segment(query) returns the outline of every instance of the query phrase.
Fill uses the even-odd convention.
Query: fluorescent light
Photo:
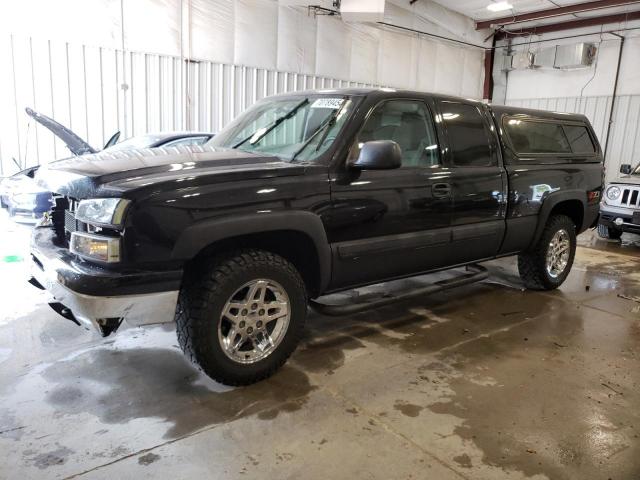
[[[506,1],[499,1],[501,2],[497,2],[489,4],[486,8],[491,11],[493,12],[497,12],[512,9],[513,7],[511,4]]]

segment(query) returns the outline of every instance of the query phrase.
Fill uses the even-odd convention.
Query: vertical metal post
[[[612,34],[620,38],[620,42],[619,51],[613,90],[612,95],[611,109],[610,110],[605,141],[604,152],[604,158],[605,166],[608,159],[608,149],[610,137],[610,133],[612,128],[614,111],[615,103],[616,99],[622,55],[624,46],[625,38],[624,36],[613,33]]]
[[[73,129],[72,111],[71,90],[70,70],[69,53],[69,44],[67,41],[65,44],[65,61],[66,65],[67,87],[67,95],[69,118],[69,127],[72,131]]]
[[[106,143],[105,132],[105,124],[104,101],[104,92],[103,59],[103,50],[101,46],[99,49],[99,64],[100,86],[100,94],[101,116],[102,142],[104,144]]]
[[[83,69],[84,91],[84,100],[85,122],[85,139],[88,143],[90,141],[89,136],[89,121],[88,104],[87,81],[86,55],[86,48],[84,44],[82,47],[82,59]]]
[[[30,36],[29,41],[30,57],[31,73],[32,87],[33,109],[37,111],[35,82],[34,60],[33,57],[33,41]],[[35,137],[36,147],[36,156],[37,164],[40,164],[39,150],[38,131],[37,122],[34,126]]]
[[[127,99],[127,92],[128,88],[127,79],[126,63],[125,52],[125,29],[124,6],[124,0],[120,0],[121,18],[121,38],[122,60],[122,83],[120,87],[123,93],[122,97],[123,99],[123,127],[124,135],[126,138],[128,132]]]
[[[15,52],[14,54],[14,37],[12,34],[10,37],[10,45],[11,55],[12,69],[13,89],[14,109],[15,113],[16,129],[17,136],[18,154],[18,163],[22,166],[20,139],[19,119],[18,108],[16,77]]]

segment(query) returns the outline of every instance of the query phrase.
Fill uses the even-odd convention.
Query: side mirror
[[[631,174],[632,168],[633,167],[629,164],[622,164],[620,167],[620,173],[627,175]]]
[[[400,168],[402,161],[402,154],[400,146],[396,142],[389,140],[377,140],[367,142],[362,145],[359,156],[356,160],[351,162],[349,167],[362,170],[382,170]]]

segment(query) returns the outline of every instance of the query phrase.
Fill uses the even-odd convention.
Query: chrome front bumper
[[[77,321],[87,326],[91,326],[104,333],[102,327],[108,322],[125,320],[128,324],[135,326],[172,322],[174,318],[179,290],[174,290],[139,294],[110,296],[90,295],[74,291],[66,285],[72,266],[56,255],[48,255],[36,249],[32,249],[31,275],[35,280],[35,285],[39,284],[58,302],[68,309]],[[76,272],[71,271],[71,276]]]

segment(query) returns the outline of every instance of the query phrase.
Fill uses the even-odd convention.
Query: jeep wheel
[[[209,376],[219,382],[228,385],[247,385],[268,377],[281,367],[295,349],[302,335],[306,316],[307,302],[305,287],[302,278],[293,265],[283,258],[269,252],[257,250],[243,250],[222,258],[214,258],[203,264],[184,284],[180,294],[176,315],[178,341],[184,353]]]
[[[528,289],[549,290],[557,288],[564,282],[570,271],[573,263],[576,249],[576,236],[575,227],[570,218],[564,215],[555,215],[550,217],[537,244],[529,251],[518,256],[518,268],[520,276]]]
[[[597,227],[598,235],[602,238],[607,239],[611,239],[616,240],[621,238],[623,232],[621,230],[601,224],[599,223]]]

